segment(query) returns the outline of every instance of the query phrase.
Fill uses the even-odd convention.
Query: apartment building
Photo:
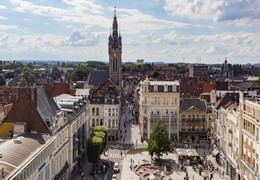
[[[30,180],[35,179],[68,179],[75,174],[75,169],[81,158],[84,154],[84,142],[87,137],[86,133],[87,129],[86,124],[87,112],[85,104],[82,98],[75,99],[71,98],[73,106],[66,104],[67,105],[58,104],[50,97],[43,86],[30,88],[19,88],[18,90],[19,96],[13,107],[4,119],[1,125],[5,124],[9,129],[9,133],[0,144],[0,148],[1,160],[0,167],[3,171],[4,179],[12,179],[19,180],[26,179]],[[77,101],[82,101],[81,103],[76,105]]]
[[[238,151],[237,143],[238,145],[238,131],[236,131],[236,127],[239,125],[236,118],[238,116],[236,112],[238,106],[239,100],[239,94],[230,92],[225,94],[215,105],[212,112],[215,119],[213,121],[215,127],[215,131],[213,148],[218,151],[214,151],[214,154],[218,163],[225,168],[225,174],[226,174],[233,178],[236,176],[236,171],[237,167],[236,166],[237,162],[236,161],[237,157],[233,154]]]
[[[240,134],[239,128],[240,124],[239,119],[239,113],[238,108],[234,109],[229,109],[227,114],[226,121],[226,135],[227,139],[226,150],[226,174],[229,175],[230,179],[239,179],[239,171],[238,167],[239,161],[239,132]]]
[[[251,180],[259,180],[259,156],[260,148],[259,144],[260,112],[260,98],[255,96],[253,97],[246,97],[245,93],[234,93],[229,92],[224,95],[215,105],[212,112],[212,117],[215,117],[214,121],[216,130],[214,136],[217,138],[212,139],[213,147],[213,154],[216,158],[217,162],[222,165],[225,169],[225,174],[229,176],[231,180],[232,179],[240,180],[238,179]]]
[[[179,139],[178,124],[179,111],[180,97],[180,88],[179,81],[151,81],[147,78],[141,82],[139,100],[139,118],[141,134],[144,139],[149,139],[153,128],[160,118],[164,125],[169,131],[169,137],[175,140]]]
[[[90,95],[89,114],[90,119],[89,124],[90,130],[94,128],[95,126],[99,126],[102,125],[107,127],[108,129],[108,140],[111,141],[117,140],[119,135],[118,132],[119,125],[120,121],[121,113],[120,111],[121,105],[119,93],[117,89],[115,84],[110,80],[108,80]]]
[[[260,178],[259,172],[260,172],[259,166],[260,161],[259,159],[260,149],[259,140],[260,122],[259,124],[260,118],[260,98],[258,97],[244,97],[242,93],[240,93],[240,114],[241,132],[240,139],[241,139],[239,152],[240,158],[240,166],[239,164],[240,173],[241,177],[247,180],[259,180]]]
[[[179,132],[180,140],[186,140],[188,139],[193,141],[198,140],[204,140],[208,139],[207,136],[208,130],[209,132],[208,126],[209,122],[207,120],[207,110],[206,103],[205,101],[200,99],[201,98],[183,98],[182,100],[181,98],[180,109]]]

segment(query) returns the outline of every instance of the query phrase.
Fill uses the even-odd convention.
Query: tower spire
[[[114,17],[116,17],[116,5],[114,8]]]

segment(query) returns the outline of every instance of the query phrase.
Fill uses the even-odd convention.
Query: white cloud
[[[9,37],[7,35],[4,35],[0,36],[0,49],[1,49],[4,48],[2,49],[6,48],[7,44],[8,46],[8,41]]]
[[[206,52],[207,54],[211,54],[212,55],[217,53],[217,51],[214,45],[213,44],[212,42],[209,48],[208,48]]]
[[[69,38],[65,41],[64,41],[63,45],[66,46],[92,46],[96,44],[97,44],[98,40],[98,36],[93,34],[90,29],[90,27],[86,27],[82,29],[77,29],[73,30],[73,31]]]
[[[0,16],[0,20],[7,20],[9,18],[2,16]]]
[[[44,16],[50,16],[55,20],[85,24],[87,26],[98,26],[107,29],[112,25],[111,21],[112,17],[108,17],[101,11],[103,10],[101,6],[95,4],[94,0],[64,0],[65,3],[71,6],[67,8],[58,8],[50,6],[42,6],[33,4],[33,3],[22,0],[10,0],[16,6],[15,10],[19,12],[23,12],[27,11],[37,15]],[[160,19],[156,18],[151,15],[145,14],[135,9],[129,9],[117,8],[119,25],[122,29],[122,33],[129,34],[136,33],[141,31],[148,30],[147,27],[149,27],[149,30],[157,30],[173,28],[180,28],[190,26],[190,24],[183,23],[172,21]],[[112,11],[115,9],[109,6],[108,10]]]
[[[147,14],[145,14],[141,12],[136,9],[124,9],[118,8],[117,11],[119,15],[118,17],[119,25],[120,26],[121,25],[124,32],[128,34],[136,33],[141,31],[145,31],[149,30],[150,31],[166,29],[177,28],[181,28],[190,26],[190,24],[177,22],[173,21],[155,18],[154,16]]]
[[[3,31],[11,29],[17,29],[17,26],[14,26],[10,25],[12,26],[6,25],[0,25],[0,30],[4,30]]]
[[[66,28],[73,28],[74,26],[69,25],[65,25]]]
[[[6,6],[0,5],[0,9],[6,9]]]
[[[98,5],[94,4],[94,1],[88,0],[90,1],[85,1],[81,0],[77,1],[71,0],[73,1],[64,0],[64,2],[68,4],[74,6],[67,8],[58,8],[51,6],[42,6],[33,4],[33,3],[22,0],[11,0],[11,1],[16,7],[15,6],[15,11],[20,12],[30,12],[37,15],[44,16],[49,16],[54,18],[55,20],[80,23],[88,25],[95,25],[103,27],[108,27],[109,22],[111,22],[111,19],[109,19],[103,16],[100,10],[101,9]]]
[[[103,14],[102,7],[96,4],[95,4],[94,0],[63,0],[63,2],[74,7],[76,11],[80,13],[81,12],[87,12],[95,14]]]
[[[164,8],[167,13],[174,16],[178,16],[185,17],[193,19],[208,19],[216,21],[234,20],[239,19],[247,18],[254,19],[259,19],[260,17],[259,9],[260,5],[260,1],[252,0],[215,0],[173,0],[166,0],[166,4]]]

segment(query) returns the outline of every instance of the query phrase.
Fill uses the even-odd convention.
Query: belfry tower
[[[118,26],[116,14],[116,8],[115,6],[114,15],[112,28],[112,32],[110,32],[109,40],[108,45],[109,63],[109,77],[117,86],[121,95],[122,83],[122,41],[120,33],[118,31]]]

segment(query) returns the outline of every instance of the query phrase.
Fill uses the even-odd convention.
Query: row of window
[[[107,123],[105,122],[104,124],[103,119],[94,119],[93,117],[92,122],[92,127],[98,126],[102,126],[103,125],[108,127],[109,128],[118,128],[118,121],[114,119],[111,120],[110,118]]]
[[[255,136],[255,124],[250,122],[251,121],[247,121],[245,118],[244,120],[243,129],[250,133],[251,135]]]
[[[160,115],[160,110],[155,110],[150,112],[152,113],[149,115]],[[170,110],[166,109],[162,112],[161,111],[162,115],[164,115],[168,116],[169,115],[169,111]],[[173,116],[173,115],[176,116],[178,115],[177,111],[172,112],[174,111],[170,112],[170,115]],[[146,112],[148,111],[144,110],[144,114],[148,113]]]
[[[174,105],[178,105],[178,98],[176,97],[172,98],[172,101],[168,100],[171,98],[167,97],[162,97],[164,98],[158,97],[150,98],[148,97],[150,99],[151,99],[150,103],[153,104],[158,105],[162,104],[163,105],[167,105],[171,104]],[[148,103],[146,95],[145,97],[144,95],[144,103]]]
[[[169,86],[159,85],[149,85],[148,88],[149,92],[179,92],[179,88],[178,84],[177,86],[167,85]]]
[[[201,115],[184,115],[184,114],[180,117],[183,119],[187,118],[188,119],[201,119],[199,118],[204,119],[207,117],[204,115],[199,116]]]
[[[155,118],[151,118],[150,121],[150,123],[154,124],[158,122],[158,119],[157,118],[153,119]],[[177,124],[177,119],[175,118],[171,118],[171,122],[170,120],[171,124],[171,125],[176,124]],[[162,121],[163,124],[168,124],[169,123],[169,119],[163,118]]]
[[[254,106],[249,104],[245,104],[244,107],[244,113],[249,114],[247,115],[251,116],[259,121],[260,119],[260,112],[259,108],[255,107]]]
[[[108,116],[118,116],[118,108],[105,108],[105,112],[108,112]],[[100,115],[100,111],[98,107],[96,108],[93,107],[92,110],[92,116],[99,116]]]

